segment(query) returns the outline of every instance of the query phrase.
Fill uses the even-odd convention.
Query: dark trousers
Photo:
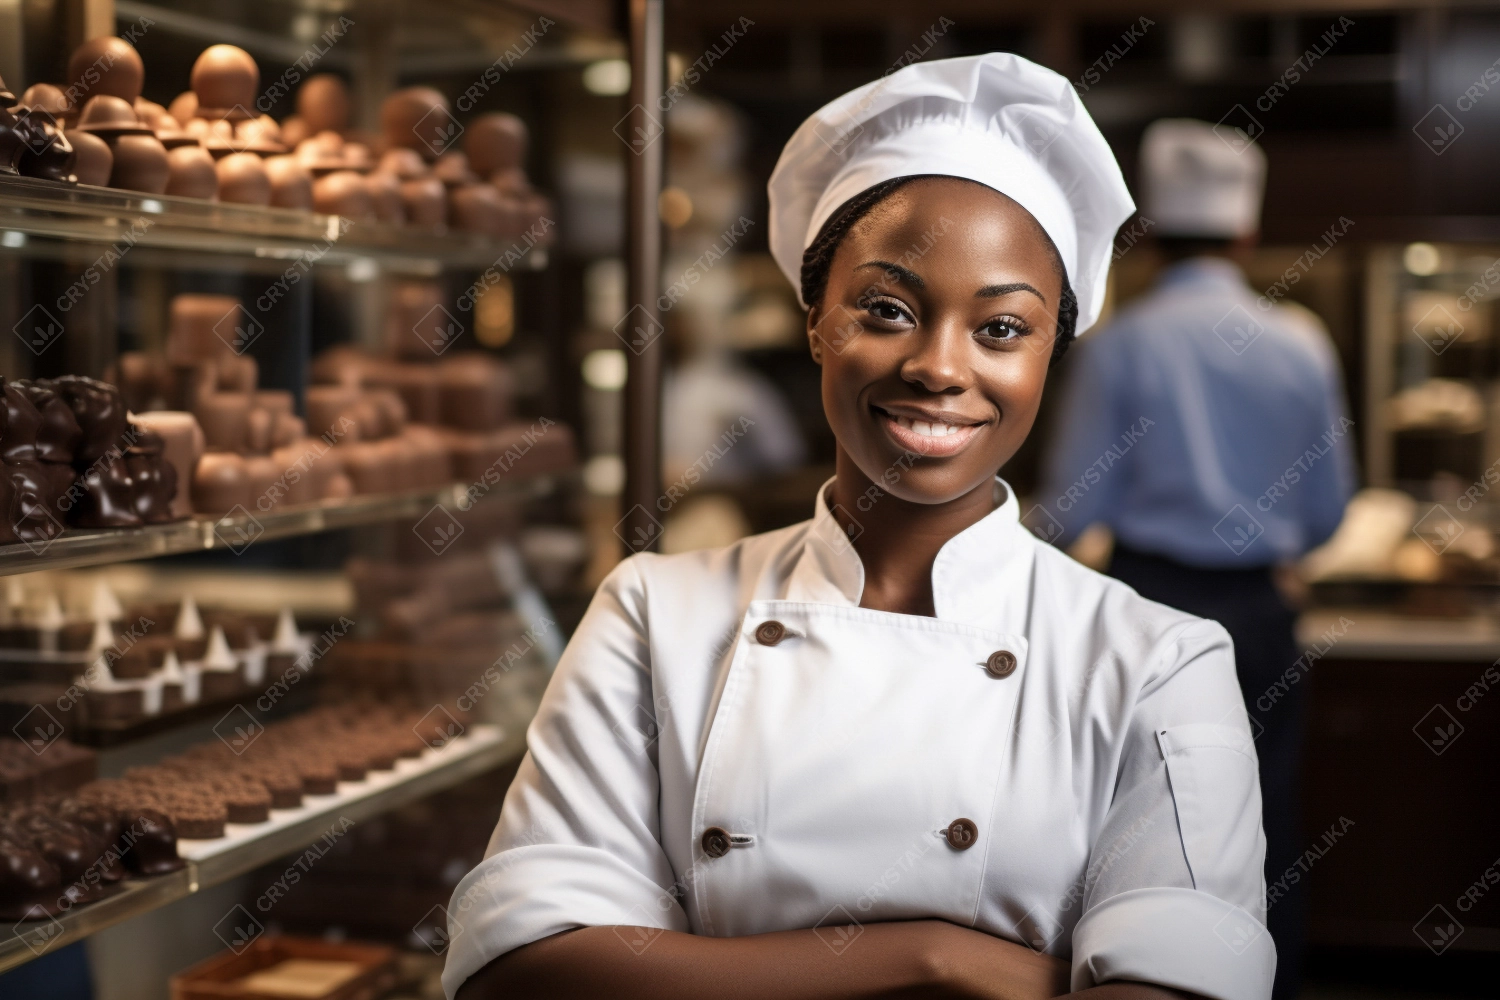
[[[1281,599],[1268,568],[1206,569],[1187,566],[1163,557],[1116,546],[1108,573],[1132,587],[1143,597],[1223,624],[1233,641],[1239,682],[1256,740],[1263,800],[1263,823],[1267,842],[1266,879],[1268,887],[1292,881],[1283,877],[1304,852],[1299,816],[1300,762],[1306,711],[1306,685],[1296,683],[1268,695],[1274,681],[1291,668],[1300,654],[1294,637],[1295,615]],[[1267,923],[1279,956],[1272,1000],[1292,1000],[1297,996],[1305,935],[1306,879],[1269,893]]]

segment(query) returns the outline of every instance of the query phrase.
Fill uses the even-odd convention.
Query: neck
[[[971,490],[951,500],[932,504],[909,502],[883,490],[861,470],[840,447],[836,461],[836,479],[831,489],[830,506],[843,527],[855,536],[852,542],[865,570],[861,607],[901,614],[933,616],[932,569],[937,554],[948,541],[995,510],[993,480],[986,479]]]

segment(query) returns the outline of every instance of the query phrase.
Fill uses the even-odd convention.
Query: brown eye
[[[987,339],[1004,342],[1013,341],[1025,336],[1030,332],[1030,327],[1019,319],[1011,317],[995,320],[980,329]]]

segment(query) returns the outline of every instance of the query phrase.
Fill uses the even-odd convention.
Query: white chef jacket
[[[509,791],[485,860],[460,882],[448,907],[450,943],[443,980],[448,996],[490,959],[540,938],[580,926],[630,926],[727,936],[816,927],[836,949],[859,953],[858,924],[937,917],[1071,959],[1074,990],[1124,978],[1184,989],[1220,1000],[1266,1000],[1276,956],[1264,923],[1264,843],[1256,759],[1227,634],[1221,626],[1162,606],[1068,558],[1021,527],[1014,493],[997,479],[1004,504],[944,544],[931,570],[935,618],[862,609],[863,564],[821,497],[812,520],[710,551],[629,557],[605,579],[566,650],[528,733],[529,750]],[[971,847],[955,849],[944,834],[961,817],[978,828]],[[733,847],[713,858],[702,837],[713,826],[729,833]],[[780,622],[785,636],[771,644],[756,635],[767,621]],[[654,935],[620,931],[624,946],[645,949]]]

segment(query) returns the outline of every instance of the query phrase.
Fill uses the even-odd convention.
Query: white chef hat
[[[946,175],[978,181],[1014,199],[1038,221],[1058,250],[1078,302],[1078,331],[1093,325],[1102,306],[1114,235],[1135,208],[1110,148],[1066,78],[1013,54],[989,54],[913,64],[834,100],[805,121],[788,142],[769,181],[770,246],[774,258],[799,294],[803,253],[836,210],[854,196],[882,181],[913,175]]]
[[[1142,215],[1153,222],[1158,235],[1233,239],[1258,230],[1266,173],[1266,155],[1253,142],[1232,146],[1208,123],[1191,119],[1161,119],[1148,126],[1143,135],[1141,149]]]

